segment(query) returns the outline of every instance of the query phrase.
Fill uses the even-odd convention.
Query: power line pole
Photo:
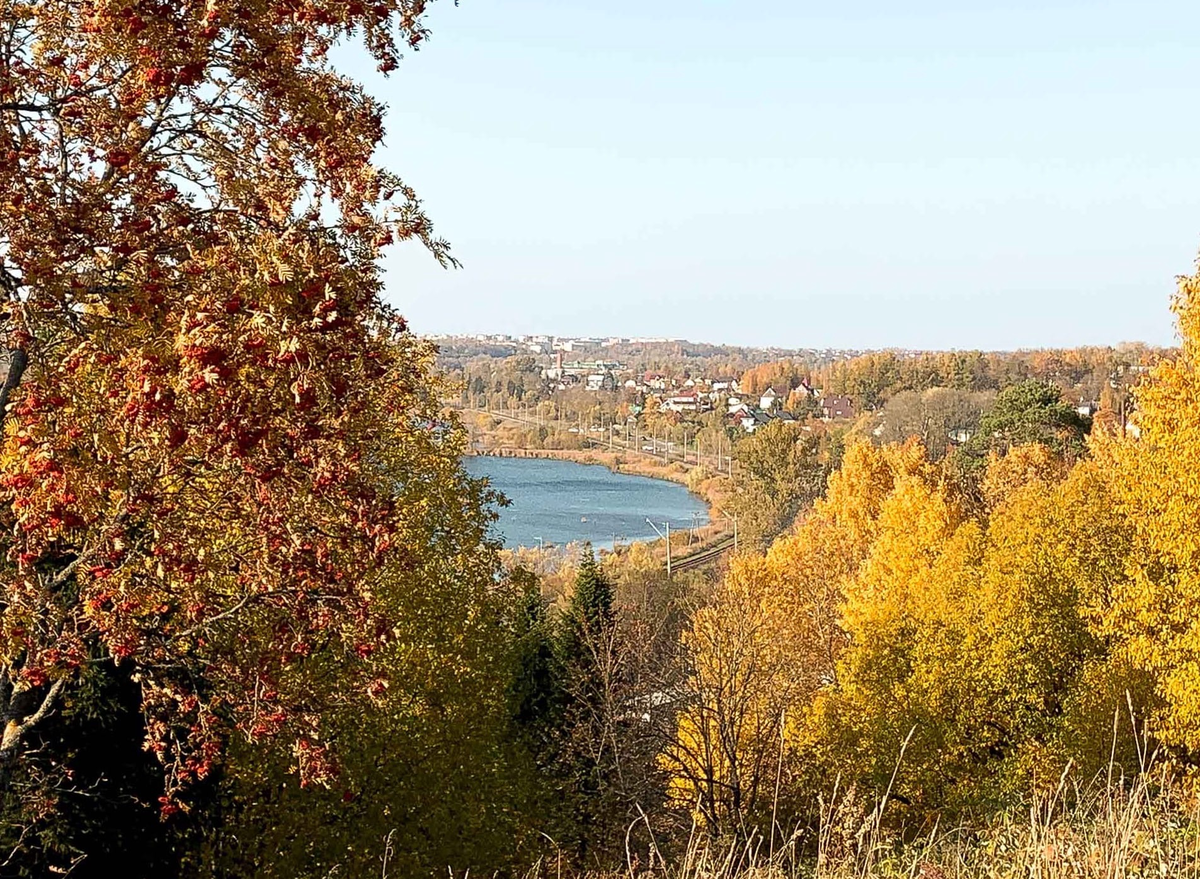
[[[670,538],[670,521],[665,522],[666,528],[666,567],[668,580],[671,580],[672,570],[671,540]]]
[[[666,568],[668,580],[671,578],[672,570],[672,561],[670,535],[670,521],[664,522],[666,530],[665,535],[651,519],[647,518],[645,520],[666,543]]]

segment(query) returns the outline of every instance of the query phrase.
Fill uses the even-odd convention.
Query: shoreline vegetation
[[[722,510],[722,504],[730,495],[727,477],[714,475],[706,468],[680,462],[656,462],[652,460],[630,460],[629,454],[604,450],[536,449],[502,447],[472,448],[465,454],[472,457],[491,457],[521,459],[559,460],[585,465],[604,466],[616,474],[663,480],[682,485],[706,504],[708,523],[691,530],[672,532],[672,559],[678,564],[727,542],[733,533],[732,523]],[[547,544],[545,548],[523,547],[502,550],[510,564],[526,564],[544,576],[572,564],[582,547],[582,540],[563,544]],[[612,549],[597,549],[599,556],[619,556],[636,546],[641,547],[660,563],[665,565],[666,553],[661,537],[617,543]]]
[[[615,473],[659,479],[683,485],[708,505],[710,522],[726,515],[725,508],[731,493],[730,480],[707,465],[681,461],[668,461],[633,451],[596,448],[535,447],[524,441],[526,432],[495,418],[480,414],[467,418],[468,413],[458,410],[471,439],[466,455],[517,458],[566,460],[576,463],[604,465]]]
[[[541,449],[498,447],[486,449],[473,449],[466,454],[472,457],[493,457],[523,459],[561,460],[579,464],[604,466],[617,474],[663,480],[682,485],[707,504],[710,520],[724,515],[721,504],[728,496],[727,479],[722,476],[714,476],[708,468],[679,462],[655,462],[651,460],[631,460],[626,453],[598,450]]]
[[[733,523],[725,510],[732,493],[731,479],[707,466],[678,460],[667,461],[628,450],[611,450],[599,448],[535,448],[518,441],[527,437],[527,432],[506,421],[476,412],[473,417],[464,417],[463,421],[470,434],[467,456],[570,461],[577,464],[605,466],[614,473],[662,480],[682,485],[706,505],[708,523],[694,530],[672,533],[672,561],[679,563],[719,546],[733,537]],[[546,576],[569,567],[583,544],[572,542],[564,545],[503,550],[510,564],[526,564]],[[620,556],[638,545],[660,564],[665,566],[666,550],[661,538],[633,541],[598,551],[603,556]],[[713,561],[724,559],[725,553],[718,553]]]

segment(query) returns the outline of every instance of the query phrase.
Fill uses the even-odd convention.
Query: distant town
[[[542,382],[541,395],[570,391],[617,394],[630,398],[629,415],[636,418],[649,406],[659,412],[691,416],[720,411],[729,425],[749,433],[773,421],[795,423],[812,414],[825,420],[854,418],[857,412],[853,399],[844,394],[828,394],[805,379],[765,389],[741,388],[741,371],[754,365],[785,359],[800,360],[814,369],[863,354],[860,350],[818,349],[741,348],[655,337],[566,337],[547,335],[476,334],[467,336],[437,335],[426,337],[438,344],[445,359],[480,357],[501,358],[533,357]],[[736,364],[738,371],[720,372],[721,364]],[[662,363],[662,368],[642,368],[648,363]]]
[[[1122,425],[1129,420],[1127,386],[1158,357],[1158,350],[1138,344],[1050,351],[996,352],[930,352],[894,349],[882,351],[824,348],[748,348],[657,337],[598,337],[482,334],[426,336],[438,346],[441,367],[463,382],[462,402],[466,407],[517,410],[553,402],[557,414],[605,410],[609,421],[660,415],[676,423],[701,421],[707,425],[748,434],[770,423],[854,422],[867,413],[877,413],[897,394],[938,389],[964,394],[993,392],[1019,379],[1038,378],[1058,386],[1078,414],[1091,417],[1105,405],[1116,406]],[[966,442],[974,428],[975,414],[948,425],[945,439],[951,444]],[[879,414],[867,428],[876,433],[886,432],[886,415]],[[973,412],[984,407],[978,400],[965,407]]]

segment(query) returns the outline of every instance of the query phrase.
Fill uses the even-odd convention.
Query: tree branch
[[[13,391],[19,386],[28,364],[28,356],[25,350],[20,348],[10,348],[8,352],[9,361],[7,373],[0,388],[0,423],[7,419],[7,411]]]
[[[10,764],[16,754],[17,748],[25,735],[45,718],[55,706],[66,683],[65,677],[55,680],[41,702],[37,710],[20,722],[16,717],[9,720],[0,739],[0,763]]]

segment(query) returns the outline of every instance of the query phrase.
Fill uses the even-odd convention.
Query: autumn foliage
[[[930,388],[1001,392],[963,449],[937,421],[935,456],[914,439],[878,446],[780,423],[741,443],[730,511],[742,518],[742,553],[716,583],[694,571],[670,581],[646,546],[580,565],[571,599],[550,610],[537,576],[503,574],[489,533],[488,488],[464,476],[462,432],[441,411],[432,353],[383,302],[379,260],[386,247],[410,241],[452,264],[411,188],[374,162],[384,132],[382,107],[326,60],[334,46],[354,42],[386,72],[425,40],[425,0],[181,0],[0,0],[0,420],[0,835],[18,855],[75,780],[67,759],[104,705],[141,739],[166,784],[148,800],[165,817],[193,807],[196,790],[220,785],[214,831],[191,848],[195,870],[324,876],[341,867],[376,872],[378,831],[400,831],[404,871],[458,864],[482,872],[548,851],[542,820],[587,864],[628,855],[630,834],[666,801],[718,837],[814,821],[812,795],[839,778],[854,791],[890,791],[894,819],[925,830],[947,814],[974,815],[1054,787],[1069,768],[1137,770],[1149,742],[1182,767],[1200,758],[1200,275],[1182,280],[1176,302],[1183,350],[1154,367],[1129,403],[1129,386],[1161,352],[870,354],[810,372],[793,361],[757,367],[742,380],[746,393],[816,383],[869,408],[933,410]],[[1060,389],[1084,389],[1110,410],[1094,431]],[[74,866],[46,832],[25,870]]]
[[[679,716],[676,745],[668,751],[681,804],[690,804],[713,833],[769,824],[781,810],[793,819],[815,820],[804,794],[835,776],[859,791],[890,792],[892,818],[926,826],[948,814],[969,815],[1018,802],[1031,791],[1055,789],[1065,771],[1135,773],[1156,745],[1186,768],[1200,751],[1200,646],[1194,626],[1200,599],[1196,517],[1200,444],[1197,382],[1197,278],[1183,278],[1175,305],[1184,341],[1177,358],[1158,364],[1138,389],[1133,431],[1096,431],[1085,447],[1014,425],[966,477],[958,458],[978,454],[970,448],[933,463],[917,440],[880,446],[852,443],[822,498],[760,557],[735,561],[706,611],[696,615],[684,642],[692,657],[688,708]],[[1002,436],[985,417],[984,436]],[[1014,385],[1029,394],[1046,385]],[[767,799],[760,792],[772,783],[779,788]],[[710,737],[724,747],[698,747]]]
[[[385,71],[424,37],[421,0],[194,3],[3,0],[0,4],[0,327],[8,357],[0,479],[5,559],[0,578],[0,705],[5,725],[0,754],[7,766],[20,760],[27,735],[50,713],[88,665],[107,658],[133,670],[143,695],[148,745],[168,770],[167,809],[179,787],[208,774],[231,731],[252,740],[288,736],[303,779],[327,781],[333,771],[322,734],[323,712],[357,693],[379,698],[389,682],[372,660],[394,630],[374,592],[372,573],[385,562],[414,566],[409,527],[432,516],[422,481],[436,477],[435,391],[428,378],[430,353],[381,302],[377,256],[392,241],[415,239],[447,261],[410,189],[372,163],[383,130],[381,108],[325,60],[336,41],[358,36]],[[333,662],[354,671],[338,688],[313,687],[311,675]]]

